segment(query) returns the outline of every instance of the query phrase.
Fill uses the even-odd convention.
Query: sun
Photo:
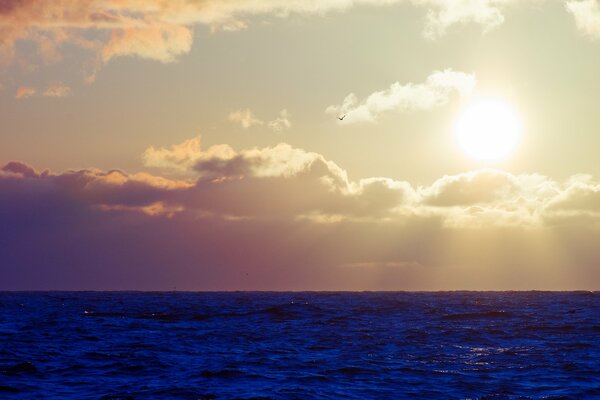
[[[471,157],[479,161],[490,162],[502,161],[510,156],[514,151],[519,141],[521,133],[521,125],[517,114],[509,104],[499,98],[480,98],[468,105],[459,117],[456,126],[457,137],[460,148]]]

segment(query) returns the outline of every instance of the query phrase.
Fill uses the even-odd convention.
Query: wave
[[[22,362],[15,364],[11,366],[0,369],[0,371],[8,375],[32,374],[37,374],[38,370],[32,362],[26,361],[27,362]]]
[[[307,313],[317,314],[323,311],[320,307],[306,303],[293,303],[293,302],[242,312],[230,312],[196,313],[179,313],[179,314],[163,312],[134,312],[110,311],[101,311],[85,310],[82,314],[86,317],[109,318],[123,318],[155,320],[173,322],[190,320],[197,321],[203,321],[215,318],[242,318],[250,316],[263,315],[267,315],[277,319],[292,319],[305,317]]]
[[[0,399],[73,398],[115,400],[138,399],[227,400],[257,398],[277,400],[302,399],[322,399],[479,398],[600,398],[597,372],[600,368],[600,296],[575,293],[475,293],[64,293],[50,297],[37,293],[0,293]]]
[[[0,393],[18,393],[22,391],[18,389],[13,387],[4,385],[0,385]]]
[[[445,315],[441,318],[444,320],[458,320],[481,319],[493,319],[508,318],[512,318],[513,316],[512,314],[506,311],[488,311],[486,312],[477,312],[469,313],[451,314]]]

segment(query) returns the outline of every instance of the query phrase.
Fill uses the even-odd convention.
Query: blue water
[[[569,293],[526,292],[372,293],[0,293],[0,399],[405,399],[573,399],[600,398],[600,293],[579,292]]]

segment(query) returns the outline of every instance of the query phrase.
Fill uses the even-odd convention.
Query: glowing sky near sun
[[[0,288],[241,289],[526,289],[598,288],[600,284],[600,190],[599,133],[600,8],[596,0],[483,0],[476,2],[446,0],[238,1],[25,1],[0,2],[0,179]]]
[[[520,138],[522,127],[516,112],[507,104],[500,99],[488,98],[476,99],[460,114],[456,126],[457,135],[459,145],[466,154],[477,160],[485,162],[497,162],[510,157],[515,150]]]

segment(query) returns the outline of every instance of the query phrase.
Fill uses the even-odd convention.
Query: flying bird
[[[341,121],[345,120],[343,119],[348,115],[346,114],[342,115],[344,116],[338,116],[338,119]]]

